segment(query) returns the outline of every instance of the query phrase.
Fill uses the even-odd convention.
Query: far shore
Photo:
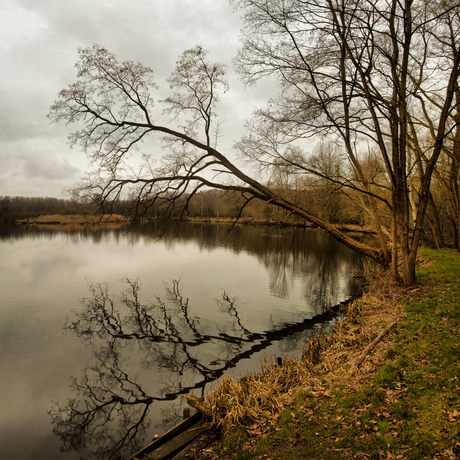
[[[66,226],[70,225],[101,226],[113,225],[120,226],[129,225],[130,219],[119,214],[108,214],[101,216],[97,216],[89,214],[52,214],[15,220],[17,225],[50,226]],[[291,227],[318,228],[317,226],[308,222],[291,222],[271,220],[269,219],[264,220],[248,218],[241,218],[236,223],[242,225],[268,226]],[[200,223],[227,224],[235,224],[235,218],[222,218],[210,217],[206,218],[194,217],[184,218],[183,222]],[[366,234],[374,234],[374,230],[366,226],[355,224],[347,224],[336,224],[337,228],[343,231]]]
[[[101,216],[97,216],[89,214],[53,214],[51,215],[41,215],[37,217],[32,217],[16,220],[15,223],[19,225],[95,225],[100,225],[115,224],[124,225],[130,222],[125,216],[117,214],[108,214]]]

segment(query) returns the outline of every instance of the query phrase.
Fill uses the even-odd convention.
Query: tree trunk
[[[403,283],[405,287],[409,287],[416,284],[415,259],[411,257],[412,253],[411,252],[410,244],[409,227],[407,221],[402,223],[401,228],[401,255],[403,274]],[[403,218],[406,216],[402,216]]]
[[[454,243],[454,248],[458,249],[459,245],[458,234],[458,230],[460,226],[460,154],[460,126],[457,126],[454,142],[454,146],[451,159],[452,160],[449,178],[449,188],[451,196],[451,203],[453,214],[453,218],[455,222]],[[460,115],[457,115],[457,118],[460,122]],[[460,97],[457,95],[457,101],[459,102]]]
[[[459,234],[457,224],[455,220],[455,219],[452,220],[453,228],[453,241],[452,241],[454,250],[455,249],[459,249]]]
[[[439,214],[431,192],[428,192],[428,207],[427,209],[432,222],[432,229],[434,238],[438,249],[445,247],[444,239],[441,228]]]
[[[349,237],[344,233],[339,230],[336,226],[322,220],[289,202],[274,196],[270,200],[266,200],[268,203],[273,204],[295,214],[309,222],[313,223],[328,233],[338,241],[357,252],[371,258],[381,265],[387,268],[389,265],[389,261],[382,250],[376,249],[364,243],[362,243]]]
[[[393,210],[392,215],[392,242],[393,240],[392,249],[391,267],[392,273],[392,277],[394,282],[398,283],[402,282],[398,270],[398,243],[399,239],[398,236],[398,232],[397,217],[395,212]],[[394,210],[396,206],[396,201],[393,193],[392,204]]]

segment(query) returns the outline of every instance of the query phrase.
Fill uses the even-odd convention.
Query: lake
[[[0,391],[3,396],[0,415],[0,433],[1,457],[7,459],[110,459],[115,451],[127,456],[149,442],[154,434],[162,434],[181,420],[185,394],[192,393],[201,396],[212,387],[212,381],[229,373],[235,377],[260,370],[264,356],[270,363],[285,355],[298,356],[306,341],[322,328],[329,329],[335,321],[318,318],[324,308],[349,298],[356,290],[352,275],[360,270],[360,257],[319,230],[238,225],[229,234],[224,224],[186,224],[177,235],[165,233],[160,240],[153,224],[129,233],[122,229],[54,228],[17,226],[0,234]]]

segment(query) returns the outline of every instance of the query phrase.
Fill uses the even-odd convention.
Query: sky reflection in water
[[[236,374],[259,370],[264,351],[270,356],[297,353],[313,330],[307,320],[320,313],[324,304],[339,302],[353,291],[351,273],[358,271],[358,257],[320,231],[240,226],[229,235],[224,235],[225,226],[191,225],[183,229],[179,240],[168,234],[159,242],[148,227],[129,235],[120,230],[81,231],[31,230],[19,228],[1,243],[0,370],[10,378],[1,380],[0,389],[10,396],[0,418],[0,442],[8,454],[26,459],[32,451],[36,458],[79,458],[71,454],[59,454],[58,449],[87,449],[103,459],[116,450],[132,451],[179,420],[184,402],[176,396],[192,392],[200,396],[206,383],[232,369]],[[51,434],[49,410],[60,440]],[[24,455],[15,453],[15,443],[22,441]],[[30,434],[24,443],[23,435],[26,428]]]

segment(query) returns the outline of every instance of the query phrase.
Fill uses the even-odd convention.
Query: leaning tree
[[[151,207],[159,203],[171,214],[180,206],[179,217],[183,217],[193,196],[205,187],[240,193],[243,199],[242,208],[253,199],[258,199],[280,207],[324,229],[338,240],[355,250],[383,263],[381,251],[351,238],[326,221],[283,198],[273,190],[244,172],[223,153],[216,148],[211,129],[216,105],[219,99],[219,91],[226,90],[227,84],[224,79],[224,66],[207,62],[205,51],[199,46],[184,52],[176,63],[176,68],[169,80],[173,94],[160,102],[165,106],[164,113],[170,117],[166,123],[158,123],[155,118],[153,91],[157,89],[151,68],[130,61],[120,62],[103,47],[96,46],[79,50],[78,81],[60,92],[48,115],[52,121],[81,122],[82,128],[69,135],[70,144],[81,146],[96,167],[74,191],[103,210],[125,194],[133,197],[133,219],[140,217]],[[151,134],[160,135],[166,152],[158,162],[153,156],[142,153],[133,158],[141,143]]]

